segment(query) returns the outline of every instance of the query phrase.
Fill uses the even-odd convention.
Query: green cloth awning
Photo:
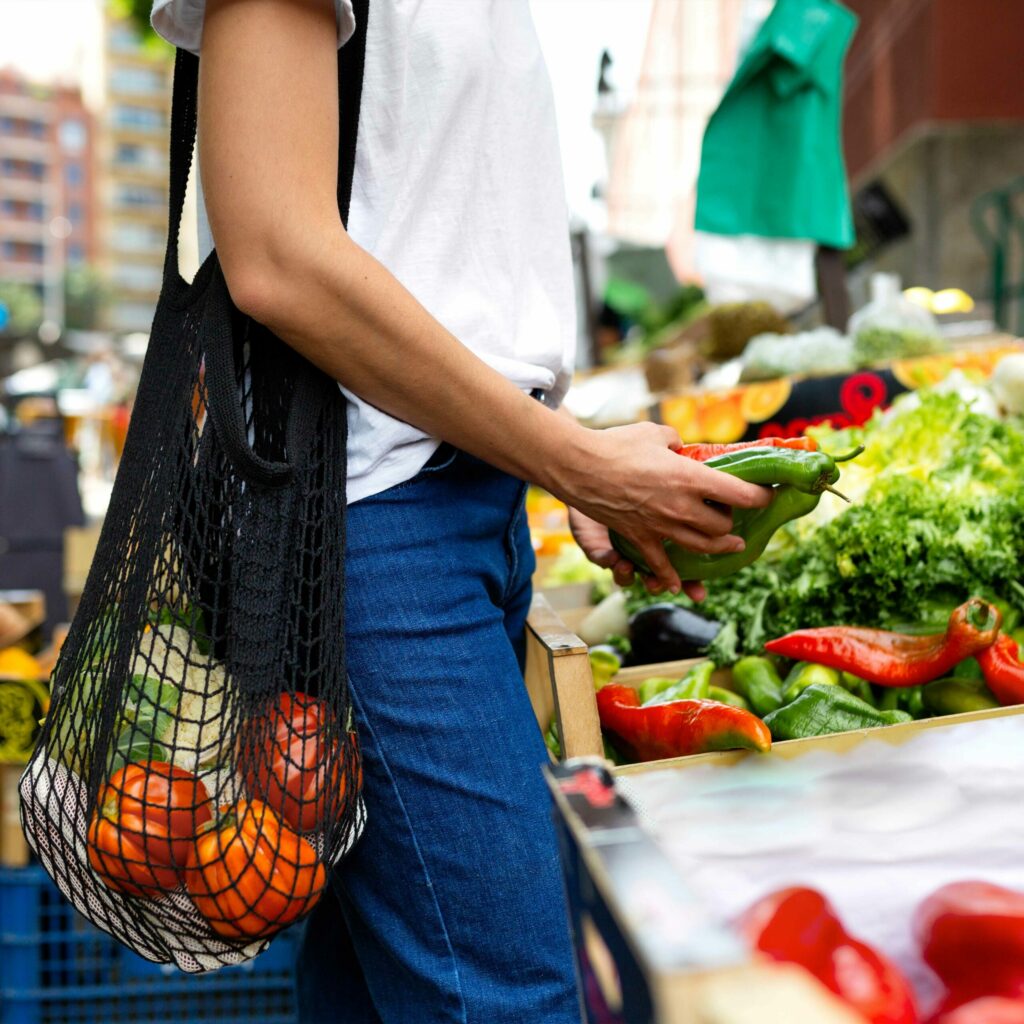
[[[842,63],[857,23],[856,16],[834,0],[779,0],[758,32],[705,131],[697,193],[696,230],[723,235],[749,234],[777,238],[800,238],[839,248],[851,246],[854,236],[841,139]]]

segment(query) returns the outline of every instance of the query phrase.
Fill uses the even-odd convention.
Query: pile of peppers
[[[1000,631],[1003,619],[999,608],[979,598],[972,598],[952,611],[944,632],[920,636],[858,627],[839,626],[795,631],[765,644],[767,653],[798,661],[796,670],[816,675],[815,684],[797,693],[799,687],[789,686],[779,707],[768,709],[765,719],[777,741],[900,722],[929,715],[944,715],[993,709],[1003,705],[1024,704],[1024,671],[1016,639]],[[757,658],[743,660],[771,663]]]
[[[800,965],[871,1024],[1024,1024],[1024,894],[982,881],[963,881],[946,885],[931,894],[916,908],[912,928],[921,957],[943,986],[937,1003],[926,1016],[921,1014],[913,990],[899,968],[881,952],[849,934],[839,916],[823,894],[809,887],[792,887],[766,895],[741,917],[738,928],[753,948],[773,960]]]
[[[1001,631],[1000,609],[976,597],[953,610],[944,633],[919,636],[846,626],[796,631],[766,644],[768,654],[796,660],[787,678],[781,679],[771,657],[752,656],[741,659],[732,669],[732,690],[711,685],[712,662],[700,662],[684,677],[651,677],[634,689],[614,683],[614,676],[597,693],[600,722],[614,749],[631,761],[646,761],[728,749],[769,750],[772,741],[797,739],[908,722],[916,718],[992,709],[1004,704],[1024,703],[1024,665],[1018,659],[1018,642]]]
[[[781,526],[812,511],[826,490],[843,497],[833,486],[841,476],[837,463],[852,459],[864,449],[859,448],[844,457],[834,457],[817,450],[816,443],[809,439],[766,438],[753,442],[724,445],[687,445],[677,450],[680,454],[749,483],[770,486],[774,489],[773,501],[765,508],[733,510],[733,533],[746,541],[742,552],[710,555],[692,552],[666,539],[665,546],[669,560],[683,580],[703,580],[720,578],[735,573],[760,557],[771,538]],[[641,553],[631,541],[612,530],[612,545],[643,574],[650,575],[650,569]]]

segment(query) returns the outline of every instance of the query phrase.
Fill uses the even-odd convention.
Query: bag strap
[[[176,53],[171,108],[168,243],[165,257],[164,280],[177,281],[179,238],[186,188],[191,168],[197,129],[198,56],[179,48]],[[352,0],[356,24],[354,34],[338,51],[339,133],[337,200],[342,223],[348,225],[365,57],[369,0]]]

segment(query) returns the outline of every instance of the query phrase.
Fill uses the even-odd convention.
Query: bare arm
[[[672,429],[645,424],[605,431],[590,431],[532,401],[447,332],[383,266],[351,240],[341,224],[336,205],[338,111],[335,20],[331,0],[209,0],[200,69],[200,164],[211,227],[234,302],[367,402],[520,478],[533,480],[593,518],[630,536],[643,550],[662,585],[678,590],[680,582],[666,559],[659,540],[668,536],[697,551],[730,551],[743,545],[729,534],[732,517],[707,505],[705,499],[732,506],[763,505],[767,493],[671,453],[679,438]]]

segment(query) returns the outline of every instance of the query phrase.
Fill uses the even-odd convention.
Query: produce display
[[[987,405],[942,389],[911,395],[861,428],[813,430],[810,438],[753,445],[687,445],[682,453],[755,482],[772,482],[777,491],[772,507],[791,494],[810,501],[804,514],[751,541],[747,516],[739,511],[734,519],[756,561],[737,568],[731,555],[708,558],[665,546],[683,578],[709,580],[707,601],[697,606],[684,595],[651,595],[641,584],[609,596],[581,623],[580,634],[591,645],[596,686],[615,686],[615,697],[597,698],[602,727],[620,762],[724,749],[726,729],[711,747],[694,717],[675,716],[672,742],[660,725],[660,744],[630,743],[621,726],[624,719],[664,722],[667,701],[713,700],[759,717],[776,743],[1024,703],[1024,667],[1018,653],[1024,634],[1024,589],[1019,568],[1024,562],[1024,493],[1018,483],[1024,467],[1024,424],[993,415]],[[657,670],[658,664],[700,658],[719,671],[714,696],[689,676],[674,679]],[[841,468],[850,504],[819,504],[820,493],[836,484],[841,469],[826,452],[843,450],[856,455]],[[630,685],[636,690],[635,710],[627,717],[617,674],[631,665]],[[751,734],[729,740],[736,749],[763,749]],[[637,554],[623,537],[613,541],[627,558]],[[649,679],[637,678],[636,665],[653,667]],[[653,706],[662,708],[661,717],[641,718]]]
[[[976,597],[952,610],[944,632],[921,635],[843,626],[796,631],[765,643],[765,654],[745,656],[733,665],[726,686],[711,686],[715,663],[709,659],[695,663],[683,677],[651,675],[631,687],[615,683],[624,660],[611,644],[591,652],[600,722],[618,762],[643,761],[728,749],[769,750],[772,741],[792,740],[905,723],[921,718],[986,710],[1024,702],[1024,665],[1018,659],[1016,641],[1000,631],[1003,616],[997,607]],[[632,618],[640,623],[641,650],[651,650],[646,619],[654,618],[661,630],[654,652],[674,654],[693,649],[692,638],[700,636],[687,609],[666,603],[645,607]],[[705,648],[714,640],[714,632],[703,633]],[[784,679],[778,671],[781,664],[790,665]],[[677,627],[680,614],[688,618]]]
[[[863,443],[865,452],[844,466],[842,488],[852,503],[821,502],[812,512],[780,527],[758,561],[708,586],[708,599],[698,608],[685,597],[651,596],[638,587],[627,596],[627,615],[650,603],[676,603],[722,625],[708,652],[720,664],[731,664],[744,654],[760,654],[766,641],[797,630],[845,624],[915,633],[943,630],[951,610],[974,594],[990,600],[1004,612],[1003,631],[1012,635],[1018,627],[1024,596],[1020,567],[1024,562],[1024,426],[1015,419],[1001,420],[978,412],[956,394],[927,392],[907,396],[886,413],[877,415],[865,427],[839,431],[816,427],[810,432],[824,450],[841,451]]]

